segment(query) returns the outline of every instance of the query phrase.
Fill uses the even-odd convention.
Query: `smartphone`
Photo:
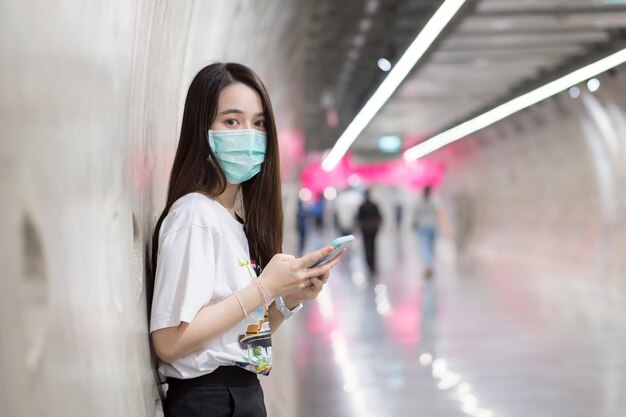
[[[328,244],[333,247],[333,251],[327,255],[321,258],[315,262],[309,265],[308,268],[312,268],[318,266],[323,265],[333,260],[338,256],[354,242],[355,238],[353,235],[348,235],[337,238]]]

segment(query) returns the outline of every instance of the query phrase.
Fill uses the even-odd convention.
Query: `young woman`
[[[439,219],[441,215],[439,208],[431,198],[431,186],[426,186],[423,191],[423,197],[416,205],[414,209],[412,223],[417,233],[421,260],[424,267],[424,277],[428,279],[432,278],[434,273],[433,269],[435,260],[435,245],[439,227]]]
[[[166,417],[221,416],[266,416],[263,396],[257,374],[269,374],[272,362],[271,333],[300,307],[303,300],[312,299],[318,295],[337,260],[310,270],[307,266],[332,251],[329,246],[301,258],[281,254],[283,220],[277,135],[271,104],[266,90],[258,76],[245,66],[231,63],[209,65],[201,70],[192,81],[186,98],[180,138],[171,174],[166,206],[156,226],[153,241],[153,260],[155,279],[150,324],[151,340],[159,361],[159,373],[166,377],[169,386],[164,406]]]

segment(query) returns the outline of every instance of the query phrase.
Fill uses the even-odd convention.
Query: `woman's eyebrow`
[[[220,117],[222,115],[235,113],[238,114],[243,114],[243,111],[236,109],[228,109],[219,113]]]
[[[228,109],[223,111],[218,114],[220,116],[228,114],[244,114],[244,112],[238,109]],[[256,113],[255,116],[265,116],[265,113],[263,112],[258,112],[260,113]]]

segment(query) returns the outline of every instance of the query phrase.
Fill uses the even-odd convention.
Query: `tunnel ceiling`
[[[608,4],[613,0],[479,0],[469,2],[403,83],[354,144],[352,149],[356,156],[366,159],[379,159],[384,156],[376,150],[378,138],[383,135],[398,135],[407,141],[433,134],[532,87],[584,62],[591,57],[607,53],[626,42],[626,4]],[[329,149],[387,74],[378,68],[377,59],[384,57],[394,64],[442,2],[438,0],[318,0],[314,4],[307,34],[305,72],[305,126],[308,150]],[[336,109],[337,123],[333,124],[333,109]]]

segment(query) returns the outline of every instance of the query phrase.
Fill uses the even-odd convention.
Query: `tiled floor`
[[[456,268],[446,242],[440,242],[440,262],[434,280],[423,280],[415,245],[410,233],[400,238],[388,231],[380,236],[380,274],[374,281],[365,278],[360,246],[353,247],[349,256],[336,269],[326,290],[290,323],[280,342],[293,345],[277,349],[278,379],[289,367],[292,377],[273,381],[267,396],[291,404],[291,410],[282,413],[303,417],[394,416],[559,417],[626,417],[626,348],[623,331],[604,330],[591,320],[565,319],[544,313],[524,286],[523,274],[499,270],[497,265],[481,265],[470,268]],[[311,249],[321,246],[333,237],[330,233],[315,233],[308,242]],[[275,392],[278,385],[281,392],[278,397]]]

